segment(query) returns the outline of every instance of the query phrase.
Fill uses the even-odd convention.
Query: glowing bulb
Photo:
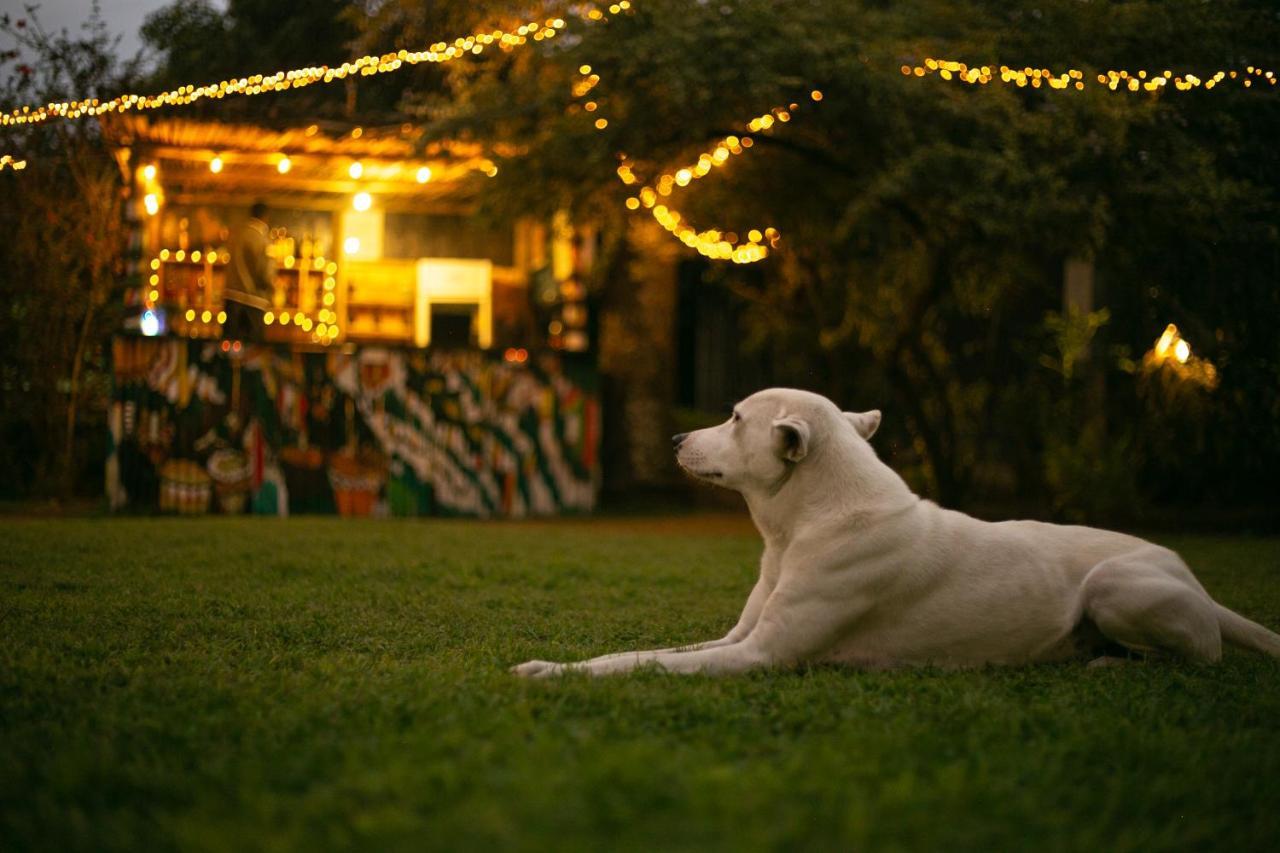
[[[160,330],[160,326],[158,317],[153,311],[147,310],[141,315],[140,324],[141,333],[145,336],[152,337],[158,335]]]
[[[210,162],[209,167],[210,171],[215,174],[220,173],[223,169],[224,164],[221,158],[216,155]]]
[[[219,311],[216,317],[218,324],[225,324],[227,319],[227,315],[225,311]]]
[[[157,173],[157,167],[153,164],[149,164],[144,167],[143,172],[144,180],[147,182],[152,182],[156,179]]]
[[[1186,363],[1190,356],[1190,348],[1188,343],[1184,340],[1178,340],[1174,348],[1175,357],[1179,363]]]
[[[353,206],[355,210],[363,212],[369,210],[372,204],[372,199],[370,194],[366,192],[360,192],[355,195],[353,199]]]
[[[194,309],[188,309],[185,313],[185,319],[189,322],[194,322],[196,314]]]
[[[213,317],[212,312],[206,309],[202,312],[201,317],[201,321],[204,323],[210,323]]]
[[[292,166],[290,158],[284,155],[277,163],[277,171],[281,174],[285,174],[289,172]]]
[[[160,204],[158,196],[154,193],[147,193],[144,198],[144,206],[148,215],[155,216],[158,212]]]
[[[263,321],[265,325],[271,325],[274,321],[275,317],[273,312],[267,311],[263,317]]]
[[[423,184],[427,183],[430,179],[432,175],[431,169],[426,166],[418,168],[416,175],[416,179],[418,183]]]
[[[359,179],[363,172],[362,162],[356,161],[350,164],[348,171],[350,178],[355,179]]]
[[[360,250],[361,244],[359,238],[353,236],[345,238],[343,245],[344,252],[349,255],[357,254]]]

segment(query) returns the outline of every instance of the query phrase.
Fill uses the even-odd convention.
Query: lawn
[[[719,636],[732,624],[751,584],[760,546],[749,528],[731,518],[547,522],[118,519],[0,522],[0,849],[551,849],[1008,848],[1154,850],[1175,848],[1274,849],[1280,842],[1280,662],[1236,651],[1217,667],[1149,663],[1097,670],[1074,664],[1007,670],[865,673],[824,667],[713,680],[643,672],[610,680],[522,681],[507,674],[507,666],[530,658],[563,659]],[[1163,537],[1182,552],[1218,599],[1273,627],[1280,626],[1280,539]]]

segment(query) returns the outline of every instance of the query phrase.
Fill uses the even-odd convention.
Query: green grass
[[[1280,663],[1237,651],[1216,668],[1167,663],[1090,670],[1075,664],[1008,670],[865,673],[825,667],[714,680],[644,672],[610,680],[521,681],[505,668],[528,658],[566,659],[718,636],[731,625],[752,582],[759,546],[749,528],[720,519],[529,523],[105,519],[0,523],[0,849],[156,849],[477,848],[553,849],[1008,848],[1150,850],[1175,848],[1274,849],[1280,840]],[[1218,599],[1271,626],[1280,625],[1280,539],[1165,538],[1183,553]]]

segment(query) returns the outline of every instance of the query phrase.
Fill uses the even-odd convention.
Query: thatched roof
[[[175,197],[228,196],[307,196],[369,192],[412,206],[445,200],[464,207],[493,164],[491,157],[510,155],[512,150],[489,152],[476,143],[454,141],[419,144],[419,130],[411,125],[388,128],[337,128],[332,125],[274,129],[245,124],[113,114],[101,117],[105,135],[117,148],[123,168],[132,169],[145,162],[158,164],[167,196]],[[363,171],[358,179],[350,177],[349,168],[358,161]],[[423,166],[430,170],[430,180],[423,184],[417,179]],[[277,165],[287,156],[291,169],[282,174]],[[216,156],[223,167],[217,174],[209,168]]]

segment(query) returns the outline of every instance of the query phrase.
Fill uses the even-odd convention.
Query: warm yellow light
[[[1184,340],[1178,340],[1174,349],[1175,357],[1179,363],[1186,363],[1190,356],[1190,348],[1188,343]]]
[[[159,254],[159,260],[166,260],[170,257],[170,253],[168,249],[162,249]]]
[[[216,318],[219,324],[225,324],[227,319],[226,311],[219,311]]]
[[[288,312],[284,312],[282,311],[279,316],[279,323],[282,325],[288,325],[290,320],[290,316]]]
[[[1160,358],[1164,357],[1169,349],[1174,343],[1178,336],[1178,331],[1176,325],[1170,323],[1166,328],[1157,342],[1154,348],[1156,356]]]
[[[147,164],[143,170],[143,176],[145,181],[149,183],[155,181],[157,174],[157,167],[153,164]]]
[[[300,325],[304,332],[311,330],[313,324],[310,318],[306,318],[304,317]]]
[[[269,311],[263,315],[263,321],[265,325],[270,325],[275,321],[275,316],[273,312]]]
[[[189,322],[195,321],[196,312],[192,309],[188,309],[185,313],[185,319]]]
[[[214,156],[210,162],[209,167],[210,171],[215,174],[220,173],[223,169],[224,164],[222,159],[218,156]]]
[[[277,171],[281,174],[285,174],[289,172],[292,166],[290,158],[286,156],[282,156],[280,160],[277,163]]]
[[[292,256],[286,256],[283,260],[283,265],[285,269],[292,269],[295,264],[295,258]]]
[[[418,183],[423,184],[427,183],[430,179],[432,175],[431,169],[426,166],[418,168],[416,175],[416,179]]]
[[[357,254],[360,250],[361,244],[359,238],[353,236],[345,238],[343,245],[343,249],[346,254],[351,255]]]
[[[676,172],[675,179],[676,183],[682,186],[687,186],[690,182],[692,178],[692,174],[690,170],[686,168],[683,168]]]
[[[585,76],[591,73],[592,69],[590,65],[585,64],[579,67],[579,73]]]
[[[608,125],[608,120],[602,117],[596,120],[594,124],[597,130],[601,130],[605,129]]]
[[[149,193],[145,195],[143,202],[147,214],[153,216],[157,214],[160,206],[159,197],[154,193]]]
[[[810,94],[811,99],[816,102],[820,102],[823,98],[823,94],[820,90],[814,89]]]
[[[763,237],[762,233],[757,229],[751,229],[748,233],[748,239],[753,242],[759,242]]]
[[[206,309],[201,314],[201,321],[204,323],[208,323],[212,321],[213,316],[211,311]]]
[[[361,162],[355,161],[350,164],[348,171],[350,178],[355,179],[359,179],[363,173],[363,166]]]
[[[625,203],[627,208],[631,210],[637,210],[640,206],[640,202],[638,198],[634,197],[627,198]]]
[[[196,250],[191,253],[191,260],[194,262],[199,262],[202,256],[200,250]]]
[[[363,212],[370,210],[372,203],[372,198],[370,194],[366,192],[358,192],[353,198],[353,206],[355,210]]]

